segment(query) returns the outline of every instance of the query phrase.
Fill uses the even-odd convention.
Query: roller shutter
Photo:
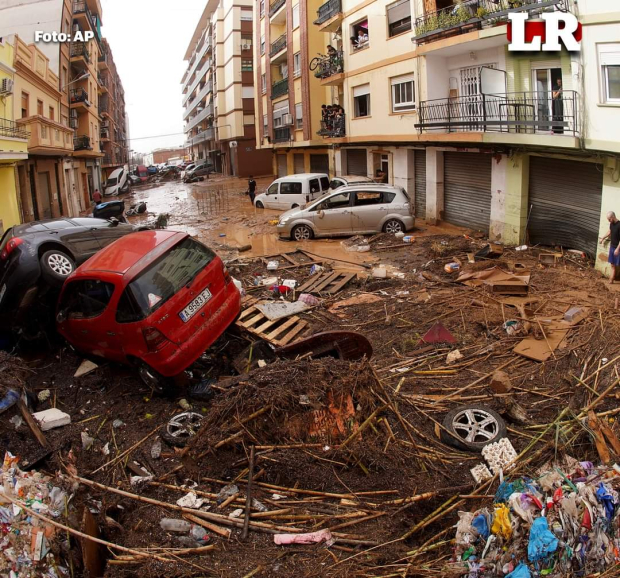
[[[310,172],[315,173],[324,173],[329,174],[329,158],[327,154],[310,154]]]
[[[347,159],[347,174],[352,175],[367,176],[367,153],[365,149],[350,149],[346,151]]]
[[[528,229],[530,243],[578,249],[593,256],[596,252],[600,220],[603,177],[602,166],[590,163],[531,156],[530,163],[529,198],[528,213],[531,206],[531,211]]]
[[[491,154],[444,152],[444,220],[453,224],[488,233],[489,229],[491,206],[491,181],[492,159]]]
[[[426,150],[415,150],[414,154],[415,184],[415,214],[417,218],[426,219]]]
[[[285,155],[277,155],[277,157],[278,177],[282,177],[287,176],[288,172],[287,171],[287,156]]]
[[[302,154],[294,154],[294,170],[295,174],[300,174],[305,172],[304,167],[304,155]]]

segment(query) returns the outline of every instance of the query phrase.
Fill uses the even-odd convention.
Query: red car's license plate
[[[181,318],[183,322],[187,322],[190,319],[211,299],[212,295],[209,290],[210,289],[206,289],[203,291],[179,313],[179,317]]]

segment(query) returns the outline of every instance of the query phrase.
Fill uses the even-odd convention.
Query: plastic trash
[[[448,273],[458,272],[460,270],[461,266],[460,264],[455,262],[450,262],[452,263],[449,263],[444,266],[444,270]]]
[[[405,235],[404,237],[403,235],[402,241],[405,243],[412,243],[416,240],[415,239],[412,235]]]
[[[332,540],[331,532],[327,528],[319,531],[311,533],[293,534],[274,534],[274,542],[276,545],[295,544],[308,544],[324,542],[328,542]]]
[[[275,260],[271,261],[269,261],[267,265],[267,270],[271,271],[276,270],[278,269],[279,265],[279,261]]]
[[[614,500],[614,497],[610,491],[602,481],[598,487],[596,491],[596,496],[599,501],[603,506],[605,510],[605,514],[608,520],[611,521],[613,517],[614,511],[618,503],[617,496]]]
[[[162,448],[161,440],[158,437],[157,439],[153,444],[151,447],[151,456],[153,459],[157,459],[161,456]]]
[[[201,401],[208,401],[212,399],[214,395],[214,392],[212,388],[212,384],[216,383],[217,380],[213,378],[203,378],[199,383],[192,385],[188,388],[188,394],[190,398]]]
[[[315,306],[320,304],[322,302],[318,298],[310,294],[304,293],[303,293],[299,295],[298,300],[310,306]]]
[[[515,248],[516,251],[524,251],[528,249],[528,246],[526,245],[522,245]]]
[[[18,392],[13,389],[9,389],[0,402],[0,413],[2,413],[14,405],[18,401],[20,397]]]
[[[542,516],[534,521],[531,527],[528,548],[528,559],[533,562],[545,559],[557,549],[558,545],[558,539],[549,529],[546,517]]]
[[[242,282],[233,277],[232,279],[235,286],[236,286],[240,293],[242,297],[246,295],[246,292],[243,286]]]
[[[491,533],[501,536],[504,540],[509,540],[512,535],[512,528],[510,518],[510,512],[507,506],[503,504],[495,505],[495,513],[493,523],[491,529]]]
[[[228,498],[233,495],[239,493],[239,489],[237,485],[233,484],[229,484],[220,490],[216,497],[216,502],[218,505],[224,502]]]
[[[531,573],[527,566],[523,563],[520,563],[511,573],[505,576],[505,578],[531,578]]]
[[[310,270],[310,275],[314,275],[324,271],[325,269],[322,265],[313,265]]]
[[[473,528],[477,531],[480,536],[486,540],[488,537],[490,532],[489,527],[488,521],[485,515],[481,514],[475,516],[471,524]]]
[[[184,520],[167,518],[163,518],[160,522],[160,525],[162,529],[168,532],[183,533],[188,533],[193,525],[189,522]]]

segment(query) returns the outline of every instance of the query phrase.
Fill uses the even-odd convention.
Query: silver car
[[[278,235],[300,241],[316,237],[347,236],[354,234],[369,234],[379,232],[395,233],[412,229],[416,223],[412,204],[405,190],[401,187],[382,184],[362,184],[342,187],[301,208],[290,209],[280,217],[277,227]]]

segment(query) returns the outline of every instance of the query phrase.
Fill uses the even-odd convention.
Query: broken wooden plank
[[[46,438],[39,427],[36,421],[26,406],[21,399],[16,402],[20,410],[24,419],[28,425],[32,432],[35,437],[42,447],[48,448],[48,443]]]

